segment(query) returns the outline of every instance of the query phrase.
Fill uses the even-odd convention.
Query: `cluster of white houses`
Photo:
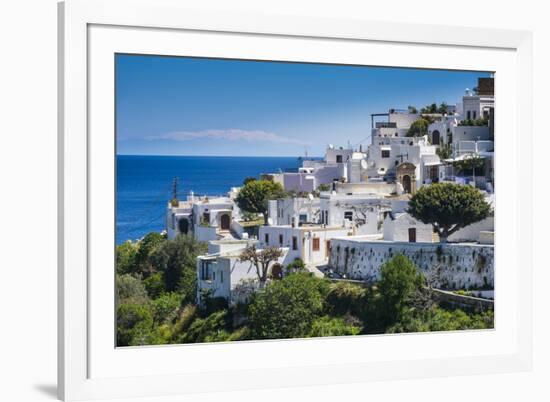
[[[372,115],[371,143],[365,149],[359,144],[357,148],[328,146],[323,160],[302,160],[302,167],[293,172],[268,173],[261,176],[280,183],[284,189],[298,195],[269,201],[267,225],[259,226],[256,232],[249,232],[234,199],[239,189],[234,188],[224,197],[200,197],[190,194],[185,201],[169,204],[167,211],[166,222],[168,237],[172,238],[180,233],[191,234],[200,241],[209,242],[208,254],[198,257],[197,264],[199,294],[208,289],[213,297],[223,297],[232,302],[240,301],[255,286],[256,268],[249,262],[240,262],[239,257],[243,249],[253,244],[259,249],[272,246],[280,247],[284,255],[273,265],[279,270],[299,257],[311,271],[319,275],[328,273],[345,278],[372,281],[378,278],[381,265],[396,253],[403,253],[412,259],[435,287],[447,289],[492,289],[493,283],[494,220],[490,218],[462,229],[452,235],[446,244],[441,244],[431,225],[421,223],[407,213],[408,199],[421,187],[436,182],[448,181],[475,186],[483,192],[488,202],[494,205],[493,152],[494,91],[492,78],[480,78],[475,93],[468,89],[460,104],[448,107],[446,113],[430,113],[426,132],[413,137],[407,135],[412,124],[426,115],[411,108]],[[455,168],[456,162],[473,156],[484,161],[482,173],[466,175]]]

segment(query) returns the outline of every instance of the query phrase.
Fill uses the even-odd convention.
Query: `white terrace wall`
[[[363,238],[356,237],[348,239],[332,239],[331,244],[331,250],[329,260],[329,266],[337,272],[343,274],[348,278],[373,282],[379,279],[381,266],[399,252],[411,259],[426,277],[431,286],[443,289],[459,289],[494,288],[494,245],[468,244],[408,243],[402,242],[367,241]]]

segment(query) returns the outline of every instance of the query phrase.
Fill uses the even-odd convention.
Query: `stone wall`
[[[338,273],[345,274],[347,278],[373,282],[379,279],[381,266],[399,252],[411,259],[426,277],[430,285],[437,288],[453,290],[458,289],[465,289],[494,288],[494,245],[466,244],[414,243],[379,241],[370,241],[366,238],[357,236],[349,239],[341,238],[331,240],[331,250],[329,258],[329,266]]]

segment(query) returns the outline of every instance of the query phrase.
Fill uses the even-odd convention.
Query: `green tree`
[[[138,249],[136,243],[132,243],[130,240],[121,244],[116,247],[116,269],[117,273],[122,274],[135,274],[139,272],[138,266],[136,261]]]
[[[276,262],[283,254],[283,251],[277,247],[268,247],[258,250],[254,244],[244,249],[240,254],[239,261],[244,262],[250,262],[254,265],[261,288],[264,286],[267,280],[272,263]]]
[[[168,323],[172,323],[177,317],[181,302],[181,295],[177,293],[164,293],[152,302],[152,309],[154,322],[160,324]]]
[[[398,321],[410,304],[416,293],[421,291],[424,282],[424,278],[413,262],[402,254],[397,254],[390,260],[381,267],[380,280],[378,284],[378,289],[380,294],[378,312],[380,320],[386,325],[390,325]]]
[[[116,275],[116,287],[117,303],[147,304],[150,301],[146,290],[141,280],[140,279],[128,274]]]
[[[439,235],[441,242],[446,242],[448,237],[461,228],[484,219],[490,214],[490,207],[479,190],[469,185],[462,185],[451,183],[435,183],[421,188],[414,194],[409,202],[408,212],[415,218],[427,224],[432,224]]]
[[[350,314],[358,317],[362,316],[364,312],[363,310],[366,303],[367,290],[362,286],[356,284],[344,282],[336,282],[338,283],[331,284],[326,298],[327,310],[331,315],[340,316]]]
[[[432,103],[432,104],[426,106],[421,109],[421,113],[424,114],[433,114],[438,113],[438,108],[436,103]]]
[[[143,284],[150,298],[155,299],[165,292],[164,281],[163,276],[161,272],[156,272],[143,280]]]
[[[287,274],[302,272],[306,272],[306,268],[305,264],[302,259],[296,257],[293,261],[286,266],[286,270]]]
[[[251,213],[258,213],[263,215],[264,219],[264,224],[268,224],[268,200],[284,197],[284,191],[281,185],[276,182],[268,180],[254,180],[246,183],[239,191],[236,198],[236,202],[241,210]]]
[[[120,304],[117,310],[117,346],[126,346],[147,345],[156,343],[153,328],[153,317],[151,311],[148,306],[139,304],[129,304]]]
[[[417,137],[422,136],[427,134],[428,130],[428,125],[431,123],[425,118],[420,118],[412,123],[410,127],[407,132],[407,137]]]
[[[443,144],[439,146],[436,150],[437,155],[442,159],[448,159],[452,157],[452,151],[451,144],[449,143],[447,144]]]
[[[149,258],[155,251],[165,240],[164,236],[157,232],[150,232],[142,239],[138,243],[138,249],[136,257],[136,262],[139,272],[145,276],[152,274],[154,269],[150,263],[150,259]]]
[[[331,187],[330,184],[321,184],[317,187],[317,191],[319,192],[323,192],[330,191]]]
[[[468,313],[459,309],[449,311],[439,307],[435,307],[427,311],[422,312],[413,311],[398,322],[386,329],[388,333],[420,332],[465,330],[472,329],[487,329],[494,328],[494,314],[491,310],[481,313]]]
[[[347,324],[344,319],[340,318],[334,318],[327,316],[323,316],[313,321],[310,332],[307,336],[314,337],[339,336],[350,335],[358,335],[362,329],[360,327],[355,325]]]
[[[199,318],[194,321],[181,339],[182,342],[187,343],[212,342],[225,341],[230,335],[228,331],[229,327],[228,316],[226,309],[221,311],[218,311],[204,318]]]
[[[444,102],[442,102],[437,109],[437,113],[443,114],[447,114],[448,112],[448,105]]]
[[[246,177],[243,181],[243,185],[245,185],[249,183],[258,180],[254,177]]]
[[[479,175],[483,173],[483,169],[485,165],[485,159],[480,157],[476,155],[467,155],[464,159],[454,162],[453,166],[457,169],[463,174],[468,175]]]
[[[172,292],[177,291],[182,293],[184,302],[195,302],[197,278],[196,271],[196,256],[206,253],[207,249],[206,244],[198,242],[191,236],[185,235],[179,235],[174,239],[165,241],[154,251],[150,257],[151,264],[155,270],[161,272],[164,280],[164,287],[167,292]]]
[[[310,333],[313,321],[323,313],[323,303],[327,290],[327,283],[322,279],[317,278],[307,273],[296,273],[285,277],[281,280],[275,281],[265,288],[254,294],[248,310],[251,334],[253,339],[273,339],[305,337]]]

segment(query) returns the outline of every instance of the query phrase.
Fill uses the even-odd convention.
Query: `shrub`
[[[327,291],[327,283],[323,280],[304,273],[297,273],[286,277],[279,281],[275,281],[254,295],[248,309],[251,331],[254,339],[285,338],[305,337],[309,334],[312,322],[322,314],[323,308],[323,301]]]
[[[149,307],[145,305],[135,304],[121,304],[117,310],[117,346],[127,346],[146,345],[154,343],[153,322],[153,318]]]
[[[323,316],[313,321],[310,333],[309,334],[310,337],[341,336],[346,335],[355,335],[360,334],[361,328],[357,326],[347,324],[342,318],[332,318],[328,316]]]

